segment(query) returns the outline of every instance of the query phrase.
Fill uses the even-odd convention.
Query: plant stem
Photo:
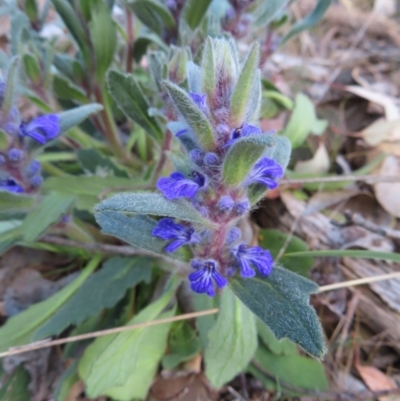
[[[161,151],[161,155],[157,165],[154,171],[152,181],[154,184],[162,171],[164,167],[165,161],[166,163],[167,157],[166,152],[170,149],[172,141],[172,135],[171,131],[167,130],[162,147]]]

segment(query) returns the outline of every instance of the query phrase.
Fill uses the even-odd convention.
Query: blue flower
[[[225,213],[231,211],[234,205],[234,201],[233,200],[230,196],[226,195],[221,197],[217,205],[220,211]]]
[[[250,202],[246,199],[236,203],[233,208],[237,215],[241,216],[248,212],[250,209]]]
[[[28,176],[33,176],[37,174],[41,171],[41,164],[37,160],[33,160],[28,166],[26,172]]]
[[[20,126],[20,131],[23,136],[28,136],[32,138],[42,144],[54,139],[59,135],[60,131],[60,119],[58,115],[52,114],[48,114],[36,118],[32,120],[26,124],[22,123]]]
[[[42,176],[38,175],[34,175],[34,176],[30,178],[29,182],[31,186],[37,188],[41,186],[43,182],[43,180]]]
[[[248,184],[259,183],[264,185],[270,189],[274,189],[279,185],[275,180],[282,178],[283,174],[283,169],[275,160],[265,157],[259,160],[253,167],[248,176],[246,182]]]
[[[182,173],[178,172],[174,172],[168,177],[163,177],[159,179],[156,186],[163,194],[168,200],[172,200],[178,198],[186,197],[192,199],[197,193],[205,184],[205,177],[201,174],[197,172],[191,172],[191,179],[185,177]]]
[[[152,235],[166,240],[175,240],[165,247],[166,252],[173,252],[183,245],[196,244],[200,242],[200,237],[190,225],[183,225],[175,223],[173,219],[169,218],[164,218],[159,221],[157,226],[152,230]]]
[[[8,151],[7,156],[10,161],[15,162],[19,161],[23,158],[24,154],[25,153],[21,150],[16,148],[13,148]]]
[[[194,259],[191,261],[191,265],[196,271],[190,274],[188,277],[191,283],[191,289],[198,293],[205,293],[211,297],[215,295],[214,282],[218,288],[222,288],[227,285],[228,282],[227,279],[220,274],[217,269],[217,262],[211,259],[208,260]]]
[[[250,247],[244,244],[240,244],[240,245],[233,247],[231,251],[239,264],[241,276],[247,278],[254,277],[255,275],[254,267],[257,268],[261,275],[267,276],[271,273],[273,265],[273,260],[270,252],[258,246],[254,247]]]
[[[250,124],[245,123],[241,126],[242,127],[236,128],[231,132],[231,136],[230,140],[226,143],[224,147],[230,146],[233,143],[238,139],[242,137],[244,137],[252,135],[258,135],[262,134],[262,130],[258,127],[254,126]]]
[[[206,96],[205,94],[189,93],[190,96],[195,103],[204,114],[207,114],[208,112],[208,107],[206,101]]]
[[[13,178],[8,178],[4,180],[0,180],[0,191],[6,191],[14,193],[23,193],[24,191],[23,187],[18,184]]]

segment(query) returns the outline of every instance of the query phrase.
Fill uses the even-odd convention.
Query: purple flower
[[[30,178],[29,182],[31,186],[36,188],[41,186],[43,182],[43,178],[39,175],[34,175],[34,176]]]
[[[272,189],[277,188],[278,184],[275,180],[282,178],[283,174],[283,169],[275,160],[265,157],[259,160],[253,167],[248,176],[246,180],[247,184],[259,183],[265,185],[267,188]]]
[[[217,207],[218,205],[219,210],[223,212],[229,212],[232,208],[234,204],[234,203],[233,199],[229,196],[222,196],[219,201]]]
[[[170,177],[163,177],[159,179],[156,186],[163,194],[168,200],[172,200],[178,198],[186,197],[192,199],[197,193],[205,184],[205,177],[201,174],[195,171],[190,174],[191,178],[186,178],[183,174],[179,172],[175,172],[170,175]]]
[[[169,218],[164,218],[159,221],[157,226],[152,230],[152,235],[166,240],[173,240],[170,244],[166,246],[165,250],[168,252],[173,252],[183,245],[192,244],[196,244],[200,242],[200,236],[195,232],[194,228],[189,225],[184,226],[180,224],[175,223],[173,219]]]
[[[208,113],[208,107],[206,101],[206,96],[205,94],[189,93],[189,94],[191,98],[203,113],[206,114]]]
[[[6,191],[14,193],[23,193],[24,191],[23,187],[18,184],[13,178],[8,178],[4,180],[0,180],[0,191]]]
[[[230,229],[226,237],[225,242],[228,245],[230,245],[237,241],[241,238],[241,231],[239,228],[235,227],[231,228],[233,229]]]
[[[198,149],[192,149],[189,154],[192,161],[195,163],[199,166],[203,166],[204,152]]]
[[[217,154],[212,152],[209,152],[204,155],[204,165],[211,167],[215,167],[219,165],[220,162]]]
[[[20,161],[23,157],[24,153],[22,150],[15,148],[13,148],[8,151],[7,156],[10,161],[15,162]]]
[[[236,203],[233,208],[237,215],[243,215],[249,211],[250,207],[250,202],[246,199]]]
[[[231,134],[231,139],[223,146],[225,147],[229,146],[235,142],[238,139],[242,137],[246,137],[252,135],[258,135],[262,134],[262,130],[258,127],[254,126],[250,124],[244,123],[241,127],[234,129]]]
[[[220,274],[217,269],[217,262],[211,259],[208,260],[194,259],[191,261],[191,265],[196,271],[190,274],[188,277],[191,283],[191,289],[198,293],[205,293],[211,297],[215,295],[214,282],[218,288],[222,288],[227,285],[228,282],[227,279]]]
[[[42,144],[44,144],[49,141],[55,138],[59,135],[60,131],[60,119],[58,115],[52,114],[48,114],[36,118],[32,120],[26,124],[22,123],[20,126],[20,131],[23,136],[28,136],[32,138]]]
[[[39,173],[41,169],[41,164],[37,160],[33,160],[28,166],[26,172],[28,176],[33,176]]]
[[[257,268],[261,275],[267,276],[271,273],[273,264],[273,260],[270,252],[258,246],[254,247],[250,247],[244,244],[240,244],[232,248],[231,252],[237,260],[239,264],[241,276],[248,278],[255,276],[254,267]]]

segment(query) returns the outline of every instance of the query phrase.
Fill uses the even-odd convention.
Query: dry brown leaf
[[[383,153],[392,154],[390,155],[395,156],[400,157],[400,141],[394,142],[388,142],[384,141],[386,142],[381,142],[377,147],[376,149]]]
[[[298,173],[308,174],[309,173],[318,174],[322,174],[328,171],[330,166],[330,162],[329,155],[324,144],[320,143],[318,148],[313,157],[306,161],[301,161],[297,162],[294,170]]]
[[[400,182],[395,182],[389,183],[379,182],[374,184],[374,189],[376,197],[381,206],[388,212],[392,215],[396,217],[400,217]],[[397,157],[393,156],[387,156],[384,160],[377,175],[384,176],[391,176],[400,177],[400,161]]]
[[[372,366],[363,366],[356,363],[356,368],[361,377],[370,390],[375,391],[389,390],[396,389],[397,385],[393,379],[386,375],[376,368]],[[394,396],[386,396],[378,397],[379,401],[395,401],[398,395]]]
[[[380,105],[384,108],[385,112],[385,116],[387,121],[394,121],[400,119],[400,108],[399,99],[376,92],[376,90],[367,89],[360,86],[354,86],[350,85],[344,87],[345,90],[358,96]]]
[[[361,132],[363,138],[370,146],[375,146],[385,141],[395,142],[396,141],[400,141],[400,119],[392,121],[388,121],[384,118],[381,118],[375,121]],[[391,142],[389,146],[394,146]]]

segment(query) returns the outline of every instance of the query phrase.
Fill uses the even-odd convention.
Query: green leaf
[[[0,389],[0,401],[28,401],[32,399],[28,388],[30,381],[30,375],[22,366],[18,366],[10,376],[6,380],[2,381]]]
[[[209,342],[205,354],[206,375],[214,387],[218,388],[232,379],[244,369],[253,357],[257,347],[257,333],[255,317],[239,299],[227,288],[222,292],[220,310],[216,323],[209,333]]]
[[[162,81],[177,108],[192,129],[196,135],[199,141],[205,150],[213,150],[214,146],[214,140],[212,127],[207,118],[190,97],[188,93],[170,81]]]
[[[248,104],[251,103],[251,99],[254,93],[252,90],[254,79],[258,77],[256,73],[259,62],[259,45],[257,41],[253,45],[245,62],[239,77],[231,99],[231,114],[232,124],[237,127],[241,126],[243,124]]]
[[[215,315],[205,315],[207,316],[198,317],[196,320],[196,325],[198,329],[199,333],[200,340],[203,351],[207,350],[208,342],[208,335],[210,331],[214,325],[216,320]],[[216,307],[216,298],[206,297],[202,294],[194,293],[192,294],[195,311],[202,311],[211,309]]]
[[[56,96],[60,99],[68,100],[72,100],[76,101],[80,103],[87,103],[88,101],[84,91],[78,86],[74,84],[68,79],[60,75],[55,75],[53,79],[53,90]]]
[[[25,73],[28,77],[33,83],[38,84],[40,81],[41,73],[39,63],[37,59],[33,54],[29,53],[25,53],[22,58],[22,61],[24,68]]]
[[[189,360],[195,356],[199,352],[200,348],[199,340],[195,332],[187,321],[181,321],[174,324],[171,331],[169,339],[169,351],[168,355],[164,356],[162,360],[162,364],[164,369],[170,370],[176,367],[181,363]]]
[[[225,183],[230,186],[236,186],[242,183],[249,173],[252,167],[263,154],[268,147],[274,147],[276,142],[276,136],[268,134],[264,134],[262,135],[253,135],[237,139],[230,147],[224,161],[222,168],[222,176]]]
[[[269,1],[260,0],[259,5],[256,9],[255,13],[254,24],[258,27],[264,26],[268,24],[279,15],[279,14],[286,6],[289,2],[289,0],[267,0]]]
[[[316,5],[312,12],[303,19],[292,26],[288,33],[281,39],[280,45],[282,45],[288,41],[291,38],[296,35],[305,30],[309,30],[309,29],[317,24],[323,16],[331,4],[333,0],[318,0]]]
[[[163,137],[163,133],[156,119],[148,115],[149,104],[133,75],[127,75],[115,70],[110,70],[107,77],[109,92],[126,116],[141,126],[153,139],[158,140]]]
[[[164,249],[167,244],[165,241],[153,236],[152,232],[158,222],[146,216],[139,216],[129,217],[122,213],[114,211],[102,211],[95,214],[97,223],[102,227],[102,233],[116,237],[132,245],[132,246],[142,248],[149,251],[166,256],[172,259],[182,259],[182,258],[179,252],[167,253]]]
[[[306,252],[308,247],[306,243],[301,239],[295,236],[291,236],[284,254],[278,262],[287,269],[307,278],[310,269],[313,265],[314,261],[312,257],[305,257],[298,260],[294,258],[288,258],[284,256],[287,253]],[[262,229],[259,234],[259,245],[270,251],[274,259],[279,253],[282,248],[286,243],[288,235],[277,229],[270,229],[266,230]]]
[[[147,192],[136,192],[134,193],[120,193],[106,199],[101,202],[96,206],[95,211],[96,214],[101,212],[112,211],[128,214],[163,216],[171,217],[195,223],[206,224],[211,225],[199,213],[192,204],[185,200],[180,199],[172,201],[167,200],[162,194]]]
[[[94,104],[89,104],[65,111],[58,114],[60,118],[60,124],[61,132],[64,133],[75,126],[79,125],[82,122],[92,114],[96,113],[103,109],[103,107],[101,104],[93,103]]]
[[[83,53],[87,52],[88,46],[88,42],[86,33],[80,19],[75,11],[69,1],[65,0],[51,0],[58,14],[61,18]]]
[[[295,99],[295,105],[291,116],[288,123],[283,132],[282,135],[286,136],[290,141],[293,148],[301,146],[308,136],[315,128],[315,124],[321,121],[317,119],[315,112],[315,108],[310,98],[300,92]]]
[[[400,263],[400,253],[383,252],[363,250],[322,250],[320,251],[309,251],[297,252],[285,253],[285,258],[297,258],[320,257],[343,257],[362,258],[367,259],[388,260]]]
[[[74,384],[80,380],[77,371],[77,362],[75,361],[61,376],[58,381],[57,387],[54,392],[54,397],[55,401],[64,401],[68,400],[71,389]]]
[[[22,235],[21,228],[22,227],[18,226],[17,227],[5,230],[1,232],[0,233],[0,255],[2,254],[9,249],[15,244],[22,239]]]
[[[0,208],[1,212],[6,212],[10,213],[18,211],[27,211],[32,208],[35,204],[35,198],[31,196],[23,195],[19,195],[12,193],[4,191],[0,191]]]
[[[80,361],[78,370],[86,385],[86,391],[90,398],[94,398],[100,395],[106,395],[119,400],[145,399],[148,389],[157,370],[158,364],[165,350],[170,324],[163,324],[156,326],[139,328],[129,331],[97,338],[86,350]],[[174,310],[159,315],[169,302],[175,291],[177,280],[159,299],[148,306],[126,324],[129,325],[152,321],[158,318],[163,318],[173,316]]]
[[[285,383],[290,387],[295,387],[303,389],[319,391],[327,391],[328,387],[328,382],[324,371],[324,367],[321,362],[302,356],[293,354],[291,355],[277,355],[262,347],[257,350],[255,357],[255,361],[267,371],[275,377],[275,381],[265,375],[253,365],[249,370],[254,375],[259,378],[269,391],[278,391],[283,390],[284,394],[291,395],[305,395],[291,390],[285,390]]]
[[[124,296],[127,289],[132,288],[140,282],[150,280],[152,259],[132,257],[114,257],[107,261],[104,265],[102,269],[93,274],[63,306],[39,329],[35,335],[39,338],[44,338],[59,334],[70,325],[77,325],[86,319],[99,313],[103,309],[112,307]]]
[[[79,149],[76,154],[78,161],[80,165],[84,171],[88,171],[94,174],[98,173],[98,168],[102,168],[102,171],[106,170],[114,173],[116,177],[129,178],[128,174],[124,167],[117,166],[109,156],[102,153],[96,149]],[[130,184],[126,183],[127,187],[131,186],[133,180],[130,180]],[[136,179],[134,184],[137,184]]]
[[[250,280],[238,276],[231,279],[230,288],[254,314],[270,327],[277,339],[288,338],[300,346],[308,353],[317,358],[322,358],[326,352],[326,347],[321,327],[315,311],[309,304],[309,294],[314,293],[318,290],[318,285],[300,276],[285,269],[275,266],[270,276],[266,277],[257,276]]]
[[[14,105],[16,92],[16,88],[18,84],[19,65],[20,57],[13,57],[10,61],[7,68],[7,77],[5,81],[6,85],[5,89],[4,96],[1,106],[1,111],[3,116],[7,116],[11,110],[12,106]]]
[[[96,57],[96,74],[98,82],[102,82],[106,72],[113,60],[117,45],[117,31],[109,9],[105,3],[102,2],[97,4],[97,6],[93,12],[92,10],[92,17],[89,26],[91,40],[93,45],[93,49]]]
[[[28,242],[34,242],[48,227],[57,222],[73,203],[74,197],[58,193],[55,192],[46,196],[35,209],[28,214],[21,227],[23,234],[23,239]]]
[[[207,12],[209,6],[212,0],[204,0],[200,1],[196,0],[190,0],[186,2],[183,11],[183,15],[185,20],[191,29],[193,30],[199,26],[202,20]]]
[[[211,100],[215,89],[215,61],[214,44],[212,38],[208,37],[206,40],[203,50],[202,58],[201,71],[202,93],[206,93]]]
[[[257,327],[258,333],[262,340],[265,346],[267,346],[269,350],[273,353],[277,355],[290,355],[297,354],[297,348],[296,344],[289,340],[290,339],[285,338],[281,340],[277,340],[270,328],[266,325],[259,319],[257,319]]]
[[[146,25],[153,31],[159,34],[161,34],[164,28],[173,28],[175,25],[175,21],[172,15],[168,9],[162,4],[153,0],[134,0],[128,2],[128,4],[136,16]]]
[[[32,342],[36,331],[72,296],[97,267],[101,260],[101,256],[95,256],[88,264],[79,276],[75,280],[58,292],[44,301],[37,303],[20,313],[7,320],[6,324],[0,328],[0,352],[4,352],[13,347],[28,344]]]

